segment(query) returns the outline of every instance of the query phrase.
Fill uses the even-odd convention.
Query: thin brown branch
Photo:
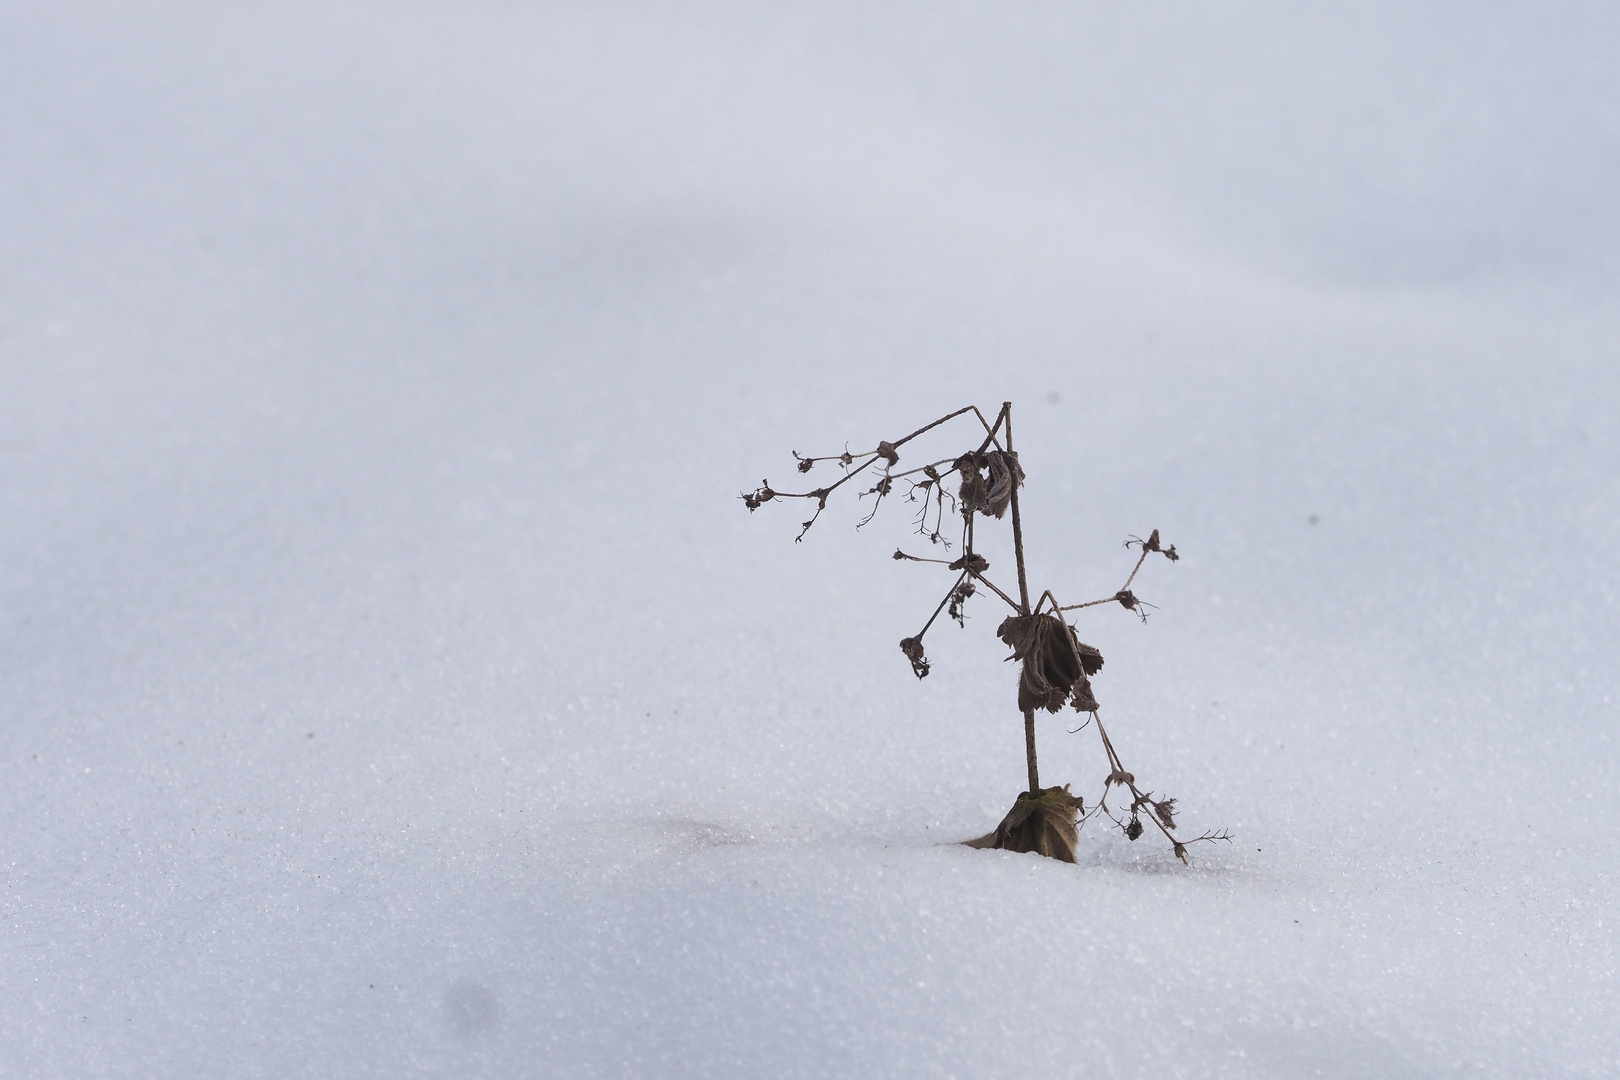
[[[976,580],[984,584],[988,587],[1013,608],[1015,612],[1022,613],[1022,610],[1017,603],[1006,593],[991,582],[981,573],[975,572],[973,575]]]
[[[927,563],[934,563],[947,566],[951,565],[951,560],[936,559],[914,556],[904,552],[897,548],[892,558],[895,560],[900,560]]]
[[[1012,485],[1010,500],[1014,539],[1014,545],[1020,594],[1020,612],[1027,615],[1030,611],[1029,597],[1018,496],[1018,485],[1015,481]],[[1011,415],[1011,402],[1004,402],[998,422],[998,426],[1004,423],[1006,428],[1006,447],[1008,452],[1012,452],[1013,445]],[[994,436],[994,428],[990,433]]]
[[[969,574],[964,570],[959,576],[956,582],[943,598],[920,632],[912,639],[920,642],[929,630],[939,614],[946,606],[956,589]]]
[[[1133,568],[1125,583],[1121,588],[1120,592],[1128,591],[1133,581],[1146,559],[1149,550],[1144,545],[1143,549],[1136,564]]]

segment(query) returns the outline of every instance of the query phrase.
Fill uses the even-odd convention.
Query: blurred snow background
[[[700,5],[485,4],[0,4],[0,1074],[11,1076],[1608,1076],[1620,1068],[1616,911],[1619,483],[1620,15],[1605,5]],[[1020,725],[988,600],[929,636],[935,674],[918,684],[894,644],[923,620],[944,583],[887,557],[910,529],[900,504],[857,535],[855,506],[836,504],[796,547],[797,505],[744,513],[739,490],[792,479],[790,456],[896,437],[952,407],[1015,401],[1034,581],[1078,600],[1113,591],[1130,563],[1119,541],[1158,526],[1185,558],[1147,566],[1138,592],[1161,606],[1146,628],[1116,609],[1082,613],[1081,632],[1109,657],[1096,689],[1126,765],[1180,802],[1188,831],[1230,826],[1234,845],[1198,845],[1190,871],[1154,843],[1087,831],[1079,867],[948,844],[993,826],[1024,782]],[[1094,735],[1042,719],[1043,779],[1093,795],[1104,768]]]

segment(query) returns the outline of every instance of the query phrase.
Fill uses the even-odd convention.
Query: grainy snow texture
[[[1620,313],[1620,17],[1613,6],[1211,5],[15,4],[0,6],[0,1075],[130,1077],[1604,1077],[1619,1073]],[[1087,827],[1076,866],[951,843],[993,828],[1026,780],[1014,682],[990,597],[929,635],[934,674],[919,684],[898,649],[945,589],[942,571],[889,560],[911,526],[898,501],[857,534],[858,506],[835,503],[799,546],[800,505],[744,511],[738,492],[797,479],[790,454],[869,447],[963,404],[1014,401],[1032,577],[1076,601],[1115,590],[1132,558],[1120,541],[1158,526],[1183,560],[1149,563],[1135,590],[1160,608],[1146,627],[1115,607],[1080,612],[1079,632],[1108,656],[1095,688],[1121,756],[1149,788],[1178,797],[1186,830],[1233,829],[1183,868],[1162,843]],[[1103,752],[1067,715],[1041,717],[1042,779],[1095,797]]]

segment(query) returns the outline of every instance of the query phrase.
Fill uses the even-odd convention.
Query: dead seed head
[[[1143,832],[1143,826],[1139,818],[1135,814],[1124,827],[1124,831],[1127,838],[1132,841],[1139,839]]]
[[[1160,533],[1158,529],[1154,529],[1147,540],[1142,540],[1134,536],[1126,541],[1126,546],[1140,545],[1144,553],[1158,552],[1162,554],[1172,562],[1180,560],[1174,545],[1161,546]]]
[[[744,493],[740,495],[750,512],[757,510],[760,505],[775,498],[776,494],[769,486],[767,481],[763,481],[761,487],[750,493]]]
[[[974,574],[983,574],[989,567],[989,563],[983,556],[976,553],[969,553],[949,564],[948,568],[952,570],[961,570],[965,569]]]
[[[965,579],[952,590],[949,600],[948,613],[960,626],[965,626],[965,617],[963,611],[963,604],[974,595],[976,590],[973,581]]]
[[[1138,600],[1130,590],[1120,590],[1113,598],[1128,610],[1133,610],[1137,607]]]
[[[910,662],[915,675],[919,680],[925,677],[930,673],[931,666],[925,655],[923,645],[919,639],[909,637],[900,641],[900,648]]]
[[[1168,798],[1151,804],[1155,814],[1167,830],[1174,830],[1176,826],[1174,818],[1176,799]]]
[[[876,451],[876,455],[884,460],[891,466],[897,464],[899,457],[896,448],[889,441],[880,441]]]

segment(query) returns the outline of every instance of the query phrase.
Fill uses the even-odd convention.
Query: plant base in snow
[[[1070,794],[1068,785],[1043,789],[1037,793],[1023,792],[995,831],[976,839],[965,841],[966,846],[982,849],[999,849],[1022,853],[1033,852],[1069,863],[1076,862],[1075,847],[1078,837],[1077,815],[1084,810],[1082,798]]]

